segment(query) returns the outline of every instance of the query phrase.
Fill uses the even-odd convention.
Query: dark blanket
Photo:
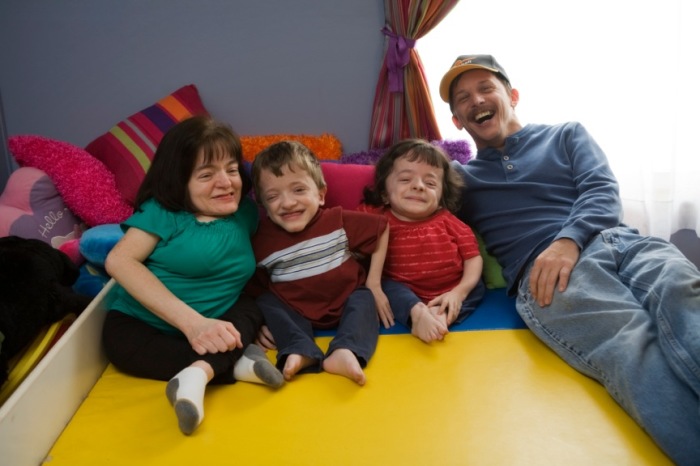
[[[0,238],[0,335],[0,377],[0,385],[6,381],[8,374],[8,361],[32,341],[44,326],[60,320],[69,314],[79,314],[91,302],[91,297],[75,293],[70,286],[78,279],[79,269],[66,254],[39,240],[11,236]]]

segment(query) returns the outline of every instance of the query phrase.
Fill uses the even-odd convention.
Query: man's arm
[[[581,250],[590,239],[601,231],[619,225],[622,217],[622,210],[618,184],[603,151],[582,125],[576,123],[565,139],[565,148],[571,164],[571,176],[579,195],[574,202],[568,219],[550,245],[535,258],[530,275],[530,290],[540,306],[546,306],[551,304],[555,289],[561,292],[565,291],[570,276],[578,260]]]

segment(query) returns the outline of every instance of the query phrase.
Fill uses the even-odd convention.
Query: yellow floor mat
[[[190,438],[180,434],[173,410],[164,396],[165,383],[128,377],[109,366],[50,452],[45,464],[50,466],[113,465],[414,465],[672,465],[643,431],[617,406],[600,385],[574,371],[526,330],[452,332],[444,342],[427,345],[409,335],[381,335],[376,354],[365,371],[369,382],[362,388],[345,378],[324,373],[301,375],[276,392],[262,386],[246,383],[208,388],[205,400],[205,421]],[[330,337],[319,338],[322,347],[326,347]]]
[[[8,362],[8,377],[6,381],[0,388],[0,406],[4,403],[31,372],[60,337],[75,319],[75,315],[71,314],[61,320],[46,326],[40,330],[32,341]]]

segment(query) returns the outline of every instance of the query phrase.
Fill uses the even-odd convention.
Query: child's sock
[[[285,382],[282,374],[268,359],[263,349],[255,344],[249,344],[246,348],[242,357],[235,363],[233,372],[236,380],[262,384],[275,388],[281,387]]]
[[[190,366],[181,371],[167,383],[166,390],[166,395],[169,401],[174,408],[177,416],[180,430],[186,435],[190,435],[199,425],[202,421],[204,416],[203,403],[204,393],[208,380],[205,371],[197,367]]]

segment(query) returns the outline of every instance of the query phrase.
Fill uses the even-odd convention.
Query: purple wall
[[[347,152],[367,149],[372,102],[384,49],[383,22],[383,2],[376,0],[265,0],[250,2],[223,0],[114,0],[1,0],[0,9],[0,87],[4,101],[5,118],[8,134],[38,134],[83,146],[117,122],[185,84],[195,83],[212,115],[229,123],[242,135],[282,133],[318,134],[328,132],[338,136]]]

